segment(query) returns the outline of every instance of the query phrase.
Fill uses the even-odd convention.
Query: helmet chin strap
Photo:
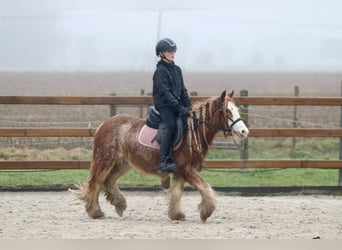
[[[161,59],[162,59],[167,62],[169,63],[173,63],[173,61],[169,60],[164,56],[163,52],[161,52],[160,55]]]

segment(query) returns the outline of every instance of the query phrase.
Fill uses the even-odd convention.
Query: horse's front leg
[[[200,193],[202,198],[201,202],[198,207],[200,212],[200,217],[203,222],[205,222],[206,221],[208,217],[210,217],[216,208],[217,203],[214,192],[210,185],[203,179],[195,169],[189,171],[187,176],[186,177],[186,181],[187,181],[193,186],[197,189],[198,189]]]
[[[169,206],[168,215],[171,220],[185,220],[185,216],[180,207],[181,205],[181,199],[184,188],[184,181],[183,177],[175,176],[174,175],[172,185],[170,189],[170,195]]]

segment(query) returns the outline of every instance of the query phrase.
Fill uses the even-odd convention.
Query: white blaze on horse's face
[[[248,138],[247,137],[249,133],[249,130],[243,121],[240,117],[239,111],[235,104],[233,102],[229,101],[227,105],[228,110],[230,111],[232,115],[232,119],[228,121],[228,123],[229,127],[233,130],[231,131],[235,133],[239,136],[244,138]]]

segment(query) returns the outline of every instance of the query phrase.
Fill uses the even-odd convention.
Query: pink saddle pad
[[[143,145],[151,148],[158,149],[159,151],[160,147],[159,143],[155,140],[154,142],[151,142],[156,135],[157,133],[157,129],[151,128],[146,125],[144,125],[141,130],[138,137],[138,142]],[[181,142],[173,149],[174,150],[175,150],[180,146]]]
[[[146,125],[144,125],[141,130],[139,134],[138,139],[139,143],[145,146],[150,147],[157,149],[160,149],[160,147],[159,143],[155,140],[153,143],[151,142],[156,135],[157,133],[157,129],[155,129],[151,128]]]

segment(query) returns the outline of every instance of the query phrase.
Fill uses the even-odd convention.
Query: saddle
[[[148,115],[146,121],[146,123],[141,130],[139,134],[138,139],[139,143],[146,146],[158,149],[160,148],[159,145],[162,139],[162,131],[166,128],[164,123],[162,123],[161,118],[159,113],[154,106],[150,106],[148,111]],[[176,133],[174,137],[172,148],[175,150],[179,147],[182,141],[183,133],[183,127],[182,118],[178,116],[177,122],[177,126]]]

